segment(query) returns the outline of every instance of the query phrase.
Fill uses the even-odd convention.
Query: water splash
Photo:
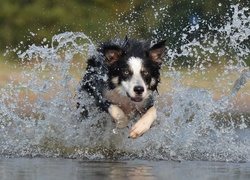
[[[128,159],[137,158],[173,160],[205,160],[238,162],[243,161],[249,161],[250,156],[249,125],[249,114],[240,112],[234,115],[233,99],[238,93],[249,95],[249,89],[241,92],[250,77],[250,71],[245,61],[249,56],[249,48],[242,43],[249,38],[249,18],[246,14],[247,8],[240,9],[238,5],[232,7],[234,11],[232,18],[224,27],[210,27],[209,32],[198,39],[187,42],[180,47],[181,51],[169,48],[167,55],[169,60],[168,69],[172,70],[161,73],[169,82],[173,82],[170,88],[167,83],[162,85],[162,91],[157,101],[159,107],[158,114],[158,119],[151,129],[143,136],[135,140],[127,138],[129,129],[118,130],[115,135],[112,131],[115,126],[112,122],[109,115],[103,112],[99,112],[93,105],[93,100],[84,94],[82,99],[86,105],[91,108],[90,118],[81,123],[77,121],[77,111],[75,107],[76,101],[74,97],[79,81],[78,77],[84,74],[85,60],[96,53],[95,47],[90,38],[83,33],[68,32],[56,35],[52,39],[50,44],[43,40],[43,46],[31,45],[25,52],[17,51],[20,59],[24,62],[19,79],[12,79],[0,92],[0,142],[0,155],[19,156],[40,156],[44,157],[51,156],[62,156],[72,158],[78,157],[91,159],[112,158]],[[216,100],[213,96],[216,90],[210,89],[192,88],[184,84],[182,80],[189,79],[194,81],[194,74],[200,73],[204,82],[209,79],[204,75],[209,71],[213,58],[219,59],[216,63],[224,69],[213,79],[212,84],[218,84],[217,89],[225,88],[223,97]],[[176,60],[183,57],[193,62],[188,67],[188,71],[182,71],[181,66],[175,66]],[[237,77],[233,86],[231,82],[224,87],[225,83],[231,79],[235,73]],[[223,65],[222,60],[228,58],[228,62]],[[164,12],[167,8],[163,8],[156,13]],[[233,51],[227,51],[221,48],[222,46]],[[191,28],[187,32],[192,33],[195,29]],[[159,18],[157,13],[154,18]],[[183,34],[184,40],[187,34]],[[130,126],[135,123],[131,121]],[[169,90],[164,90],[167,86]]]

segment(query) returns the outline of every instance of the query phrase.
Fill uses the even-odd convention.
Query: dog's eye
[[[150,73],[146,70],[144,70],[141,72],[145,75],[148,75]]]
[[[124,75],[129,75],[129,70],[124,70]]]

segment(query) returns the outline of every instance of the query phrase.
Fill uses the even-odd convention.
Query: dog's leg
[[[116,123],[116,128],[124,128],[128,125],[129,121],[125,114],[124,113],[118,106],[111,104],[109,108],[108,109],[109,114],[110,114],[115,121]]]
[[[130,131],[129,138],[137,138],[139,137],[149,129],[151,125],[156,119],[157,118],[156,109],[153,105],[152,107],[148,109],[148,110],[137,122],[131,129]]]

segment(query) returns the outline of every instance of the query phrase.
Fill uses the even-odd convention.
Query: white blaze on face
[[[146,85],[141,75],[141,71],[143,67],[142,60],[143,62],[143,60],[139,58],[132,57],[128,59],[128,64],[130,67],[130,69],[132,72],[133,73],[131,78],[125,81],[122,81],[121,83],[125,90],[128,95],[133,98],[136,97],[136,94],[133,87],[140,86],[144,88],[143,94],[142,92],[141,96],[144,100],[145,97],[147,97],[148,93]]]

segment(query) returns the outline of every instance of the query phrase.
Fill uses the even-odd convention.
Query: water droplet
[[[115,134],[118,134],[119,133],[117,128],[115,128],[111,131]]]

